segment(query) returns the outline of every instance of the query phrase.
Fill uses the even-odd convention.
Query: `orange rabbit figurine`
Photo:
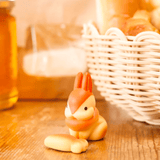
[[[105,120],[102,116],[99,115],[99,112],[96,107],[96,103],[95,98],[92,92],[92,81],[91,77],[89,73],[87,73],[83,76],[82,72],[78,73],[75,80],[74,89],[69,96],[69,97],[65,111],[66,120],[66,124],[69,128],[70,135],[71,135],[77,138],[85,139],[90,140],[98,140],[102,139],[105,135],[107,130],[107,124]]]

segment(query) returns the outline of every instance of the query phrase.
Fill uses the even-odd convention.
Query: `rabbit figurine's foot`
[[[79,139],[71,145],[71,151],[74,153],[80,153],[86,151],[88,147],[88,142],[86,140],[82,139]]]
[[[107,131],[107,123],[103,117],[101,116],[99,116],[99,120],[97,125],[94,129],[91,134],[88,138],[88,140],[99,140],[103,138],[104,138],[105,135]]]

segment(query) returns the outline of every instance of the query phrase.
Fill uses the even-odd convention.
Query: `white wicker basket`
[[[141,33],[134,37],[126,37],[120,29],[116,28],[111,28],[107,31],[105,35],[100,35],[95,27],[91,24],[86,24],[88,25],[84,25],[84,33],[83,35],[85,43],[85,48],[87,55],[87,63],[92,77],[98,89],[103,97],[107,100],[119,107],[121,107],[126,110],[135,120],[149,123],[155,125],[160,125],[160,35],[154,32],[145,32]]]

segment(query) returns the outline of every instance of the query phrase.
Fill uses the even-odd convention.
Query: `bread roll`
[[[143,19],[149,22],[151,21],[151,18],[150,13],[145,10],[140,10],[136,11],[136,12],[133,17],[135,19]]]
[[[140,0],[140,9],[144,10],[151,11],[154,9],[153,5],[151,3],[152,0]]]
[[[128,19],[125,23],[122,30],[123,31],[125,35],[130,36],[135,36],[140,33],[146,31],[153,31],[158,33],[159,32],[158,29],[153,26],[150,22],[150,17],[149,13],[148,13],[145,11],[138,11],[134,14],[133,18]]]
[[[160,0],[140,0],[140,8],[144,10],[144,9],[148,11],[151,11],[156,8],[160,7]]]
[[[152,8],[156,8],[160,7],[160,0],[150,0],[151,7],[152,6],[154,7]]]
[[[160,7],[156,9],[151,12],[151,22],[156,28],[160,30]]]
[[[111,27],[117,27],[121,29],[121,27],[124,22],[127,18],[132,17],[135,12],[140,8],[139,1],[140,0],[96,0],[97,14],[97,18],[98,24],[100,31],[101,34],[105,34],[106,30],[110,28]]]

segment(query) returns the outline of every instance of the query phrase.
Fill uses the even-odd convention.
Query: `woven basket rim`
[[[135,36],[128,36],[124,35],[124,34],[120,29],[116,27],[112,27],[107,30],[104,35],[101,35],[97,28],[95,26],[93,22],[89,22],[83,25],[83,32],[82,37],[85,38],[103,38],[101,39],[108,37],[106,38],[110,38],[114,37],[112,35],[108,36],[107,33],[115,30],[116,31],[125,36],[127,40],[131,40],[132,41],[137,38],[142,36],[143,35],[151,35],[156,36],[160,38],[160,34],[156,33],[158,32],[150,31],[145,31],[140,33]],[[88,27],[91,32],[91,34],[89,34],[87,33]],[[160,39],[159,42],[160,44]]]

